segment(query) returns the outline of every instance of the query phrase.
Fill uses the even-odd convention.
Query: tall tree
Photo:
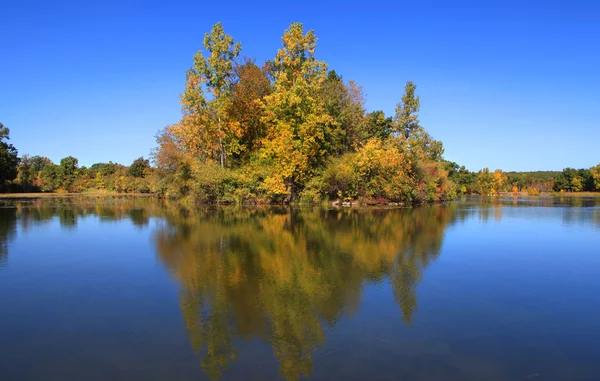
[[[216,23],[210,32],[205,34],[203,45],[207,53],[207,58],[200,49],[195,55],[193,67],[187,72],[185,90],[181,97],[183,116],[182,120],[175,125],[170,127],[171,132],[189,155],[203,159],[216,157],[222,167],[226,165],[227,153],[228,149],[227,144],[236,139],[239,133],[237,124],[229,120],[226,111],[230,102],[234,75],[234,61],[238,56],[241,50],[241,44],[225,33],[221,23]],[[209,94],[210,100],[205,95],[205,91]]]
[[[74,180],[75,180],[76,174],[78,167],[78,159],[72,156],[64,157],[60,162],[61,174],[62,186],[66,188],[70,187]]]
[[[131,176],[141,178],[145,177],[146,172],[149,167],[150,167],[149,160],[143,158],[143,157],[139,157],[141,158],[136,159],[131,165],[128,170],[128,175]]]
[[[233,37],[225,33],[221,23],[216,23],[213,27],[210,33],[206,33],[203,45],[209,54],[207,59],[204,57],[201,51],[197,52],[194,58],[195,61],[193,71],[198,74],[206,85],[213,98],[208,104],[212,117],[216,119],[219,143],[219,160],[222,167],[225,165],[227,155],[223,140],[226,139],[229,132],[225,125],[226,121],[226,111],[231,94],[232,86],[234,61],[238,56],[241,50],[241,44],[234,41]]]
[[[332,151],[338,154],[352,150],[358,145],[360,137],[360,130],[365,114],[362,88],[352,81],[345,84],[342,78],[335,71],[331,70],[328,74],[322,85],[321,94],[327,112],[336,122],[330,134],[332,145]]]
[[[19,163],[18,152],[15,147],[7,142],[9,139],[10,130],[1,123],[0,124],[0,187],[4,187],[7,181],[10,181],[16,178],[17,174],[17,167]]]
[[[31,190],[35,175],[32,169],[31,157],[27,154],[24,154],[21,158],[18,167],[18,171],[17,180],[23,191],[27,191]]]
[[[235,66],[235,79],[232,92],[232,98],[227,111],[232,120],[239,125],[239,130],[240,134],[237,147],[233,147],[238,156],[247,155],[259,148],[262,140],[265,135],[265,127],[262,121],[263,112],[262,103],[263,98],[271,92],[271,83],[267,74],[267,67],[261,68],[255,64],[254,60],[246,58],[244,63]]]
[[[418,117],[418,113],[420,109],[420,97],[415,95],[416,86],[409,80],[405,87],[405,92],[402,97],[402,101],[397,105],[394,121],[394,130],[395,134],[398,139],[412,155],[415,159],[423,160],[441,161],[444,150],[441,142],[437,141],[431,137],[420,124]]]
[[[326,112],[323,100],[319,93],[327,72],[326,64],[315,59],[314,54],[317,38],[312,30],[305,33],[301,23],[292,23],[282,36],[283,46],[277,53],[275,60],[271,63],[275,82],[273,92],[264,98],[264,114],[263,121],[267,127],[267,133],[263,142],[262,157],[271,163],[272,169],[271,173],[265,180],[265,189],[272,195],[287,195],[294,199],[298,189],[323,162],[326,154],[331,148],[327,137],[335,123],[332,117]]]
[[[416,86],[411,81],[407,81],[405,88],[405,92],[400,103],[397,104],[394,122],[394,128],[396,133],[408,140],[415,134],[423,128],[419,125],[418,114],[420,107],[420,97],[415,95]]]

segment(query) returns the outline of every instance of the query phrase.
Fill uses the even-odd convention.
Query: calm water
[[[328,380],[600,380],[600,201],[581,199],[471,199],[449,205],[387,210],[185,209],[149,199],[82,199],[4,202],[0,210],[0,380],[89,380],[295,380],[300,378]]]

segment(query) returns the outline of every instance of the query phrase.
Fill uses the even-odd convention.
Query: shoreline
[[[89,192],[91,193],[3,193],[5,194],[0,193],[0,199],[37,199],[60,198],[85,197],[121,197],[125,196],[146,197],[155,197],[156,195],[152,193],[95,193]]]

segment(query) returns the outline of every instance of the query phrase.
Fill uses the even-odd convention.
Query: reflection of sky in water
[[[469,200],[461,204],[389,211],[296,212],[295,216],[231,209],[208,212],[185,211],[146,200],[79,204],[34,202],[0,210],[0,367],[8,380],[67,379],[106,380],[197,380],[222,372],[221,379],[274,379],[304,374],[312,379],[507,380],[527,379],[586,380],[600,372],[595,356],[600,349],[599,241],[600,208],[595,201],[554,199]]]

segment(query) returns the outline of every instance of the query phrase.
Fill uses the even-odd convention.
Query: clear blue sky
[[[292,21],[299,21],[316,32],[319,39],[316,55],[346,79],[353,79],[363,86],[368,110],[381,109],[391,115],[407,80],[415,81],[421,100],[421,121],[427,130],[446,147],[445,157],[475,170],[485,167],[513,170],[560,169],[567,167],[589,167],[600,162],[600,1],[402,1],[394,2],[300,1],[296,2],[200,1],[49,1],[3,0],[0,9],[0,122],[11,129],[11,141],[21,153],[45,155],[56,161],[69,154],[79,158],[81,165],[110,161],[128,164],[141,155],[148,156],[156,131],[180,118],[179,95],[184,83],[184,71],[190,67],[193,55],[201,46],[204,33],[217,21],[243,45],[242,55],[256,57],[259,62],[272,58],[281,44],[281,34]]]

